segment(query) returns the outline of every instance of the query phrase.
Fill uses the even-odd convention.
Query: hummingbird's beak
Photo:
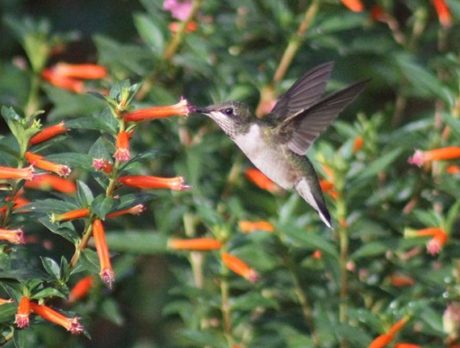
[[[194,110],[194,112],[199,113],[205,114],[210,112],[209,111],[206,107],[205,107],[195,107]]]

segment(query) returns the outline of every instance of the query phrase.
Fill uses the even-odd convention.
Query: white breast
[[[286,157],[282,155],[287,149],[281,145],[275,149],[267,143],[259,125],[255,124],[250,126],[249,131],[245,134],[236,135],[233,140],[257,168],[273,181],[283,188],[288,189],[293,187],[292,173],[286,160]]]

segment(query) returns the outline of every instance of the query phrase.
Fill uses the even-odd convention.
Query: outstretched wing
[[[291,116],[314,105],[321,97],[324,93],[327,81],[329,78],[334,65],[334,62],[328,62],[320,65],[308,71],[298,80],[292,85],[288,91],[278,98],[278,101],[270,113],[267,117],[281,121],[282,118]]]
[[[274,133],[285,139],[290,150],[300,155],[304,155],[307,151],[309,147],[322,132],[328,128],[331,123],[335,120],[339,113],[359,95],[363,90],[368,80],[364,80],[355,83],[345,88],[326,97],[310,107],[286,118],[283,122],[274,129]]]

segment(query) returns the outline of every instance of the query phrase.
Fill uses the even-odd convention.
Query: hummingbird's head
[[[228,101],[222,103],[216,104],[201,108],[199,107],[195,108],[195,112],[203,114],[209,117],[216,122],[221,129],[226,133],[231,136],[238,132],[244,132],[247,127],[248,129],[251,119],[251,114],[248,106],[243,103],[235,101]]]

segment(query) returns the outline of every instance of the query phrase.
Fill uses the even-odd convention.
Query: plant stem
[[[31,124],[30,123],[34,114],[39,108],[38,92],[39,92],[40,79],[38,75],[34,74],[31,78],[30,84],[31,83],[29,92],[27,102],[24,108],[25,115],[27,123],[27,124]]]
[[[273,78],[273,82],[278,82],[283,79],[285,75],[287,70],[295,56],[300,46],[304,39],[304,35],[305,33],[311,25],[318,11],[319,7],[319,0],[313,0],[310,5],[307,9],[305,13],[304,17],[298,28],[296,32],[291,38],[286,49],[285,50],[277,68]]]
[[[71,259],[70,264],[69,263],[70,268],[74,268],[78,262],[79,259],[81,255],[81,252],[85,249],[88,242],[91,236],[92,230],[92,224],[93,216],[91,216],[86,222],[86,223],[82,238],[79,243]]]
[[[232,346],[233,343],[232,328],[231,311],[229,301],[229,284],[227,279],[223,278],[220,283],[221,297],[221,308],[223,320],[223,325],[224,333],[229,343],[229,346]]]

